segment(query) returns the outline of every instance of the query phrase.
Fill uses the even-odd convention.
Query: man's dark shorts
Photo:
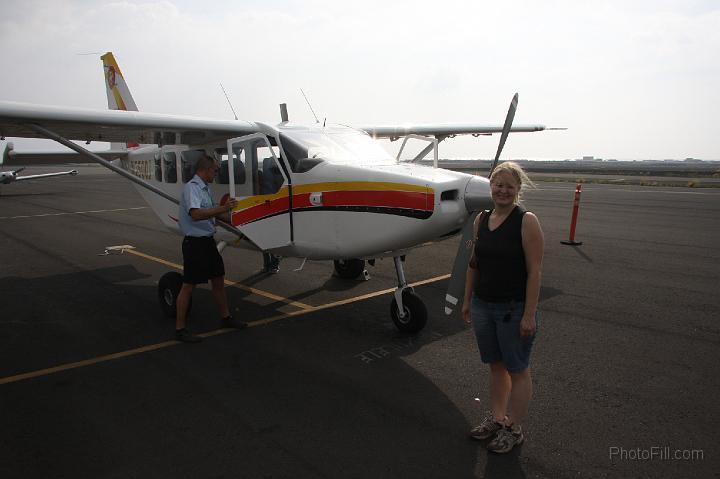
[[[213,237],[196,237],[186,236],[183,240],[182,248],[184,268],[183,275],[183,282],[190,284],[199,284],[208,282],[209,279],[225,275],[224,264],[222,258],[218,251]]]

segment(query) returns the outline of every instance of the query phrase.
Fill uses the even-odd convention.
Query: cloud
[[[505,151],[515,157],[576,157],[585,154],[618,158],[695,156],[720,159],[715,113],[720,109],[718,58],[720,54],[720,11],[715,2],[690,1],[584,2],[560,0],[493,3],[450,0],[442,2],[337,2],[326,0],[288,1],[146,1],[142,2],[40,1],[4,1],[0,28],[0,51],[5,67],[0,80],[0,99],[100,108],[106,105],[98,55],[81,56],[76,53],[114,51],[141,110],[226,118],[231,114],[218,84],[222,80],[241,118],[270,122],[279,120],[277,104],[287,101],[293,120],[314,121],[298,89],[304,88],[319,115],[343,123],[469,122],[502,123],[512,93],[521,93],[516,122],[536,122],[569,127],[568,132],[522,135],[511,138]],[[444,141],[440,153],[449,156],[493,156],[496,138]]]

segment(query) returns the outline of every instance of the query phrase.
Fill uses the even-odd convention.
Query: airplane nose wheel
[[[408,285],[405,279],[401,257],[394,258],[398,280],[398,286],[391,304],[391,316],[394,323],[398,330],[405,333],[417,333],[423,329],[427,321],[427,309],[421,298]]]
[[[427,321],[427,310],[421,298],[415,292],[406,289],[402,294],[403,310],[404,316],[400,317],[397,300],[393,299],[391,305],[391,316],[395,325],[401,332],[410,333],[416,333],[423,329]]]
[[[158,283],[158,297],[161,309],[166,317],[175,319],[177,310],[176,305],[177,298],[183,282],[181,273],[175,272],[168,272],[161,277]],[[190,311],[192,304],[192,297],[188,306],[188,312]]]

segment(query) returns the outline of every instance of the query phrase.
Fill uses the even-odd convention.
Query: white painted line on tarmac
[[[110,212],[131,211],[145,209],[149,207],[144,206],[142,207],[122,208],[114,209],[92,210],[72,212],[52,213],[41,214],[33,215],[24,215],[10,216],[0,217],[0,220],[18,219],[27,218],[34,218],[56,216],[86,214],[105,213]]]

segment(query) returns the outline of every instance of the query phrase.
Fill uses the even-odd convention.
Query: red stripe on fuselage
[[[293,208],[333,207],[350,206],[361,206],[410,209],[425,211],[434,211],[434,194],[430,194],[414,192],[392,191],[327,191],[322,193],[322,202],[319,206],[310,202],[311,193],[304,193],[293,196]],[[287,196],[253,206],[241,211],[234,212],[232,216],[232,224],[236,226],[246,224],[285,211],[289,209],[289,202]]]
[[[235,226],[246,224],[257,220],[289,209],[289,197],[285,196],[271,201],[267,201],[237,212],[233,212],[232,217],[232,224]]]

